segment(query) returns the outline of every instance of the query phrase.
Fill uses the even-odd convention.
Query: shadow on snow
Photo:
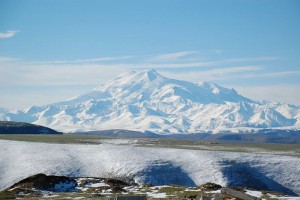
[[[146,168],[138,174],[138,178],[139,176],[141,180],[141,182],[150,184],[155,185],[168,185],[175,184],[173,185],[193,186],[197,186],[194,182],[185,171],[183,171],[180,167],[168,162],[156,162],[152,163]]]
[[[250,166],[250,164],[246,163],[238,163],[234,161],[224,161],[220,164],[224,165],[223,172],[224,177],[227,181],[227,185],[230,186],[241,186],[259,190],[265,190],[276,191],[284,193],[289,195],[298,196],[296,193],[291,190],[292,189],[287,188],[274,180],[268,177],[255,168]]]

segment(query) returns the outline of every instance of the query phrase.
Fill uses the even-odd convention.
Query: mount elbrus
[[[158,133],[194,133],[208,131],[234,130],[238,129],[242,130],[268,128],[300,128],[300,107],[295,105],[267,102],[259,102],[245,97],[237,93],[236,90],[225,88],[213,83],[195,83],[167,78],[161,75],[154,70],[148,70],[140,72],[130,72],[122,75],[94,89],[90,92],[65,101],[43,106],[33,106],[23,110],[14,111],[0,110],[0,120],[7,121],[19,121],[32,123],[47,126],[61,131],[68,132],[115,129],[124,129],[144,131],[150,131]]]

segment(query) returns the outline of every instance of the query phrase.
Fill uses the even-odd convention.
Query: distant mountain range
[[[140,72],[130,72],[122,75],[96,88],[90,92],[65,101],[43,106],[33,106],[24,110],[10,111],[3,109],[0,110],[0,120],[29,122],[50,127],[54,129],[66,132],[77,132],[97,130],[122,129],[145,131],[168,134],[175,133],[223,132],[231,132],[260,130],[265,128],[286,129],[300,129],[300,107],[295,105],[263,101],[259,102],[248,98],[238,94],[236,90],[223,87],[213,83],[195,83],[167,78],[161,75],[154,70],[147,70]]]

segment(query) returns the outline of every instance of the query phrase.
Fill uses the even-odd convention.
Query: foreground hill
[[[268,102],[260,102],[250,99],[238,94],[236,90],[225,88],[213,83],[194,83],[166,78],[158,73],[154,69],[140,72],[130,72],[122,75],[96,88],[90,92],[73,98],[69,100],[44,106],[33,106],[27,109],[12,112],[4,111],[0,115],[1,120],[23,121],[47,126],[67,132],[71,132],[114,129],[123,129],[145,131],[150,131],[158,133],[195,133],[211,131],[218,132],[226,130],[232,131],[237,129],[245,131],[251,129],[274,128],[286,127],[291,128],[300,127],[300,107],[292,105]]]
[[[28,123],[20,122],[4,121],[0,121],[0,134],[62,134],[52,129],[42,126],[32,124]]]

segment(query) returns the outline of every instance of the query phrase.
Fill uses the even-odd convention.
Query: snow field
[[[8,187],[20,180],[34,174],[40,173],[81,177],[106,177],[123,179],[128,181],[133,180],[141,184],[146,180],[158,185],[167,183],[172,184],[185,183],[181,178],[186,179],[186,183],[192,184],[197,185],[208,182],[213,182],[225,186],[229,184],[238,184],[248,173],[259,181],[263,188],[265,185],[271,189],[289,190],[300,195],[300,158],[291,156],[271,155],[266,155],[254,153],[243,153],[180,149],[147,147],[137,147],[130,145],[107,144],[93,145],[65,144],[50,144],[0,140],[0,190]],[[158,176],[157,180],[154,176]]]

